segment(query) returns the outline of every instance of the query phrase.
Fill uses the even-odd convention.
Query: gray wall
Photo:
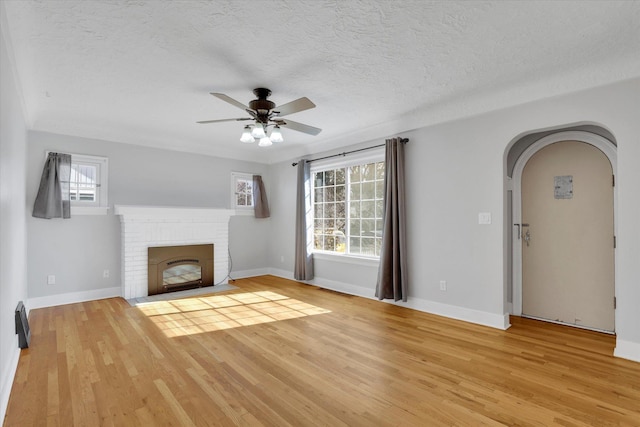
[[[4,36],[4,26],[0,34],[0,130],[0,419],[4,419],[5,412],[19,354],[17,334],[15,334],[14,311],[19,301],[27,299],[26,260],[25,180],[26,170],[26,127],[16,83],[13,74]]]
[[[640,79],[619,83],[412,131],[400,135],[411,138],[406,151],[410,299],[422,300],[422,306],[454,316],[463,308],[467,317],[486,318],[485,314],[496,319],[508,312],[505,278],[505,226],[503,222],[507,153],[511,143],[525,132],[590,122],[610,130],[618,142],[618,196],[617,219],[618,241],[616,274],[618,354],[640,360],[640,312],[637,308],[640,296],[640,169],[636,166],[640,155]],[[271,177],[275,185],[271,196],[274,206],[271,233],[271,265],[290,274],[293,269],[293,221],[295,209],[295,171],[288,161],[272,165]],[[373,296],[375,287],[375,268],[323,260],[315,262],[316,283],[329,282],[332,288]],[[491,212],[492,225],[478,225],[478,212]],[[439,280],[448,281],[448,291],[439,291]],[[381,143],[383,138],[367,144]],[[342,147],[340,151],[346,151],[353,147]]]
[[[31,131],[28,135],[27,178],[27,206],[30,213],[37,191],[47,150],[109,157],[109,215],[76,215],[66,220],[57,219],[47,220],[28,217],[29,297],[33,298],[65,293],[81,292],[120,286],[120,218],[112,213],[114,204],[127,205],[175,206],[230,208],[230,179],[232,171],[262,174],[269,195],[269,179],[266,165],[193,154],[149,148],[71,136]],[[235,271],[264,268],[268,266],[267,236],[270,219],[256,219],[250,216],[233,216],[230,223],[230,249]],[[56,285],[47,285],[47,275],[56,275]],[[110,270],[109,278],[103,278],[104,269]]]

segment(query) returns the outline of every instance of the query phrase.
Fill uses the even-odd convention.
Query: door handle
[[[522,228],[526,227],[529,227],[529,224],[527,223],[521,223],[523,224],[518,223],[514,223],[513,225],[518,227],[518,231],[517,235],[519,241],[521,237],[521,226]]]

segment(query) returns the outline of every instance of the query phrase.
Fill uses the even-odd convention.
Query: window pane
[[[325,171],[325,180],[324,185],[328,186],[336,184],[335,183],[335,174],[334,170],[328,170],[330,171]]]
[[[236,192],[239,193],[243,193],[245,192],[247,188],[246,185],[246,181],[242,180],[237,180],[236,183]]]
[[[374,182],[366,182],[362,184],[361,195],[361,199],[364,200],[370,199],[375,199],[375,186]]]
[[[350,229],[349,231],[351,236],[360,236],[360,227],[361,221],[356,219],[351,219],[349,222]]]
[[[336,231],[341,233],[346,234],[346,220],[344,219],[336,219],[335,222],[335,229]]]
[[[335,200],[338,201],[344,201],[346,200],[345,187],[344,185],[339,185],[341,186],[336,186],[335,193]]]
[[[376,179],[384,179],[385,167],[385,163],[383,162],[379,162],[377,163],[376,164]]]
[[[321,202],[325,199],[323,197],[324,193],[322,189],[320,188],[316,188],[314,194],[314,202]]]
[[[314,222],[314,233],[321,233],[323,229],[323,220],[319,219],[315,219]]]
[[[383,199],[384,197],[384,182],[383,180],[381,181],[376,181],[375,185],[376,187],[376,197],[379,198]]]
[[[353,166],[349,168],[350,180],[352,182],[359,182],[361,181],[360,176],[360,166]]]
[[[243,194],[236,194],[236,205],[239,206],[244,206],[245,204],[245,195]]]
[[[97,178],[99,167],[96,165],[76,163],[72,163],[71,168],[69,187],[70,189],[70,201],[93,202],[97,201],[97,194],[98,190],[97,183]]]
[[[360,218],[360,202],[351,202],[349,211],[350,217],[355,218]]]
[[[360,238],[356,237],[350,237],[349,241],[350,243],[350,253],[356,254],[360,254]]]
[[[324,212],[325,218],[334,218],[335,216],[335,203],[325,203],[324,206]]]
[[[365,237],[363,236],[373,237],[375,233],[375,220],[371,219],[364,219],[366,220],[362,220],[361,224],[362,228],[362,236]]]
[[[315,175],[314,179],[315,185],[316,187],[320,187],[323,186],[324,183],[323,172],[319,172],[314,174]]]
[[[314,249],[321,250],[323,250],[323,236],[320,234],[314,234]]]
[[[361,203],[361,217],[364,218],[375,218],[375,202],[373,201],[364,201],[362,202]]]
[[[345,168],[341,168],[336,170],[335,181],[336,184],[339,185],[345,184]]]
[[[329,251],[334,251],[335,249],[335,240],[334,236],[326,235],[324,241],[324,250]]]
[[[373,238],[362,237],[361,242],[361,254],[366,255],[375,255],[375,243]]]
[[[333,202],[335,199],[335,187],[326,187],[324,193],[325,196],[324,201],[329,202]]]
[[[345,203],[343,202],[339,203],[336,203],[335,206],[335,217],[338,218],[346,218],[346,212]]]
[[[331,219],[325,219],[324,222],[324,232],[325,234],[329,234],[333,233],[335,226],[335,220]]]
[[[360,200],[360,185],[359,183],[357,184],[351,184],[350,187],[350,200]]]
[[[324,217],[323,214],[323,203],[316,203],[314,207],[314,217],[320,219]]]
[[[377,200],[375,201],[376,207],[376,212],[375,214],[376,218],[382,218],[384,210],[384,204],[383,200]]]
[[[362,181],[373,181],[375,177],[375,164],[367,164],[363,166],[362,173]]]

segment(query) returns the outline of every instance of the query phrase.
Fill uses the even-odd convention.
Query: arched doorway
[[[511,289],[511,313],[608,332],[614,332],[615,276],[614,244],[616,196],[613,185],[616,171],[616,147],[610,140],[594,133],[581,131],[559,131],[548,134],[527,146],[514,163],[512,176],[508,181],[508,221],[509,233]],[[579,153],[590,154],[595,160],[599,155],[607,165],[600,168],[613,176],[606,177],[610,193],[609,211],[597,220],[593,219],[594,210],[590,207],[609,203],[604,200],[585,202],[585,186],[592,179],[585,176],[586,171],[579,172],[577,166],[592,161],[574,159]],[[537,180],[545,181],[537,191],[545,196],[523,197],[523,172],[525,191]],[[573,186],[571,170],[579,175],[580,197],[571,198],[571,193],[561,194]],[[535,229],[529,222],[527,209],[544,203],[534,217],[536,222]],[[526,169],[540,169],[527,182]],[[607,321],[593,320],[593,313],[600,313]],[[595,245],[606,245],[607,249],[594,250]],[[599,244],[594,243],[594,235],[600,236]],[[594,167],[586,165],[588,173]],[[604,221],[605,217],[610,218],[610,222]],[[605,233],[609,238],[603,240]]]

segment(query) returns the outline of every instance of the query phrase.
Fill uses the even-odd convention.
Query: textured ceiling
[[[640,1],[481,2],[477,1],[294,1],[290,0],[264,1],[67,1],[4,0],[2,8],[31,129],[151,146],[268,162],[389,135],[417,127],[621,80],[640,76]],[[245,117],[242,111],[211,96],[208,92],[222,92],[246,104],[253,98],[252,88],[269,87],[275,104],[282,104],[306,95],[318,106],[314,109],[291,115],[290,119],[324,129],[317,137],[284,129],[285,142],[266,149],[238,142],[244,122],[197,125],[196,120]]]

